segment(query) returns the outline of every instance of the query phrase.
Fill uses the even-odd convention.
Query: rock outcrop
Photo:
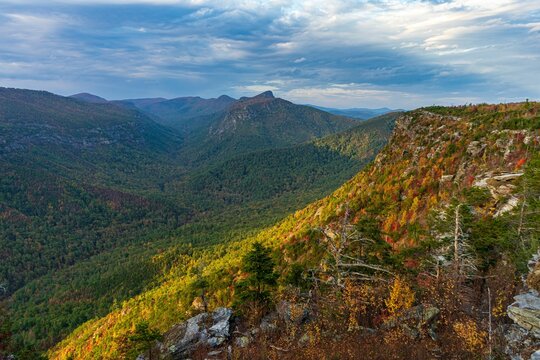
[[[530,288],[524,292],[514,297],[514,302],[508,306],[507,311],[508,316],[514,323],[507,330],[505,334],[507,342],[506,352],[512,360],[536,359],[540,359],[540,296],[538,291],[533,284],[537,284],[537,280],[531,282],[531,278],[536,279],[540,270],[540,254],[536,254],[529,263],[529,279],[528,283]]]
[[[158,354],[157,359],[177,360],[189,358],[192,353],[198,349],[207,349],[209,358],[223,352],[217,349],[228,340],[231,334],[230,330],[233,313],[231,309],[227,308],[218,308],[210,313],[201,313],[189,319],[185,322],[173,326],[169,331],[165,333],[162,342],[158,342],[151,353]],[[141,360],[146,358],[140,356]]]

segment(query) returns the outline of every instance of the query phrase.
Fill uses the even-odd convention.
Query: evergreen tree
[[[270,255],[270,250],[259,243],[255,243],[252,250],[243,257],[242,270],[249,275],[237,284],[237,297],[242,302],[254,302],[261,306],[266,306],[270,303],[271,295],[271,290],[277,283],[278,274],[274,270],[275,265]]]
[[[155,329],[150,328],[148,322],[141,322],[136,325],[135,332],[128,338],[129,342],[133,344],[133,349],[138,353],[143,353],[148,352],[149,356],[149,360],[152,360],[152,348],[156,340],[162,340],[162,335]]]

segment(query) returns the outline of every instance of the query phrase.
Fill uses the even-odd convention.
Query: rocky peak
[[[275,98],[272,91],[266,91],[254,97],[255,98],[273,99]]]

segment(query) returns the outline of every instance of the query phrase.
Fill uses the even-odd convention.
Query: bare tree
[[[366,236],[359,231],[349,220],[350,212],[348,207],[337,229],[328,226],[319,230],[323,235],[321,242],[325,249],[328,256],[321,264],[318,270],[314,271],[318,276],[317,280],[337,287],[343,288],[346,280],[361,281],[376,281],[382,279],[382,274],[391,274],[391,272],[382,266],[367,262],[365,258],[366,247],[375,244],[376,240]]]
[[[449,205],[443,210],[438,213],[432,228],[433,236],[437,240],[439,245],[433,250],[433,262],[428,262],[429,267],[435,267],[434,274],[427,273],[437,278],[442,267],[451,267],[456,276],[472,277],[477,272],[476,259],[474,255],[470,244],[466,227],[466,218],[470,208],[468,204],[456,201],[453,205]]]

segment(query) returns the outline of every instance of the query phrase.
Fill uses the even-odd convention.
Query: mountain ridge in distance
[[[82,92],[84,93],[79,93],[71,95],[68,97],[72,98],[86,102],[93,103],[105,103],[109,102],[108,100],[99,96],[90,93]]]
[[[387,107],[379,108],[336,108],[324,107],[310,104],[309,106],[328,112],[333,114],[351,117],[356,119],[365,120],[388,113],[395,112],[402,112],[406,110],[401,109],[392,109]]]

